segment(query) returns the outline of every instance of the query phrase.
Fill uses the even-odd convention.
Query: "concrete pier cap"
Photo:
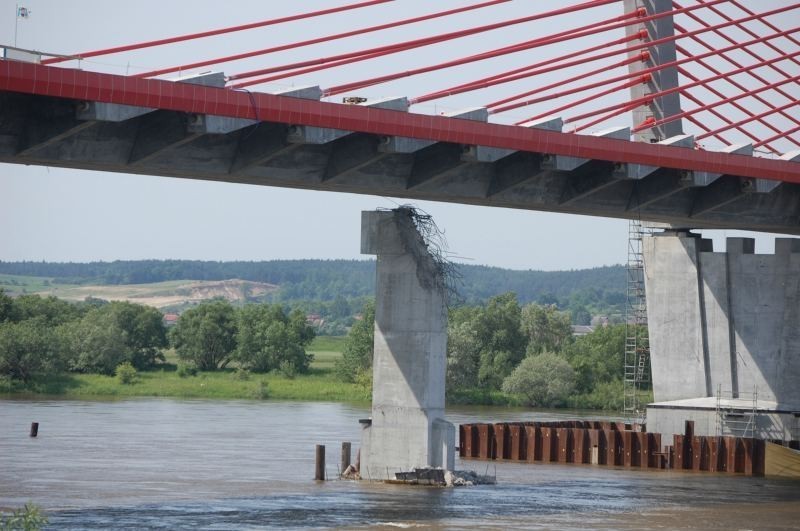
[[[455,428],[444,419],[447,328],[445,289],[442,274],[414,223],[412,208],[401,208],[394,210],[362,212],[361,253],[377,255],[373,372],[372,423],[364,423],[361,444],[361,477],[367,479],[394,479],[394,473],[425,467],[454,468]]]

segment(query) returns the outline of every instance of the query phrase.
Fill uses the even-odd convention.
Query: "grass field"
[[[53,283],[51,278],[30,276],[0,274],[0,288],[4,289],[8,294],[17,295],[27,293],[32,293],[41,292],[52,289],[57,285]]]
[[[121,384],[115,377],[92,374],[75,374],[67,373],[40,379],[22,387],[0,382],[0,392],[18,396],[35,395],[55,395],[67,398],[115,398],[151,396],[185,398],[236,399],[272,399],[362,402],[370,400],[370,390],[362,385],[340,382],[332,374],[335,361],[340,357],[345,338],[323,336],[315,338],[307,350],[315,355],[309,373],[290,378],[277,373],[263,375],[237,372],[235,368],[213,372],[201,372],[194,376],[181,377],[175,369],[179,361],[173,349],[165,351],[166,362],[163,368],[152,371],[139,372],[133,384]]]
[[[39,380],[30,384],[23,389],[15,389],[12,394],[17,396],[36,395],[56,395],[66,398],[97,398],[156,397],[227,399],[273,399],[361,402],[370,400],[370,390],[358,385],[341,382],[332,378],[329,373],[311,369],[311,373],[290,379],[276,374],[261,375],[251,374],[244,380],[234,371],[202,372],[194,376],[182,377],[175,371],[161,371],[139,372],[133,384],[121,384],[115,377],[92,374],[63,374]]]
[[[306,350],[314,355],[314,359],[311,366],[314,369],[332,371],[336,360],[340,358],[346,337],[344,336],[318,336],[312,342]]]

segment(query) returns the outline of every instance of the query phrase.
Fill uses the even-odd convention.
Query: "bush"
[[[115,374],[118,380],[121,384],[127,385],[135,383],[137,375],[137,371],[130,362],[125,362],[118,365],[115,370]]]
[[[7,322],[0,324],[0,374],[19,381],[28,382],[38,373],[48,373],[58,371],[63,365],[61,344],[59,337],[47,323],[41,318],[33,318],[19,323]]]
[[[567,361],[555,354],[546,352],[539,355],[527,357],[519,365],[503,382],[502,390],[506,393],[519,395],[524,398],[526,406],[552,407],[564,404],[572,393],[575,387],[575,375],[574,371]]]
[[[582,394],[574,397],[570,400],[570,406],[575,408],[584,409],[597,409],[609,411],[620,411],[623,407],[623,383],[620,379],[609,382],[601,382],[597,383],[591,392]]]
[[[280,362],[278,369],[278,372],[285,377],[289,379],[294,379],[298,373],[296,366],[290,360],[285,360]]]
[[[176,372],[179,377],[183,378],[195,376],[197,375],[198,371],[197,367],[192,364],[182,363],[177,364],[177,370]]]
[[[246,381],[250,379],[251,374],[250,373],[247,369],[239,368],[233,373],[233,378],[236,380],[242,381]]]
[[[335,363],[334,370],[338,378],[346,382],[354,382],[361,371],[367,370],[371,371],[373,354],[375,305],[373,301],[369,301],[363,308],[361,320],[355,322],[347,336],[343,349],[342,356]]]
[[[0,513],[0,531],[36,531],[42,529],[48,522],[47,518],[36,505],[31,504],[27,504],[22,508],[17,510],[6,516]]]
[[[253,398],[259,400],[263,400],[268,398],[270,393],[269,388],[269,383],[265,380],[259,381],[257,386],[253,393]]]
[[[373,371],[370,367],[365,369],[361,369],[357,371],[354,379],[354,383],[371,393],[373,380]]]

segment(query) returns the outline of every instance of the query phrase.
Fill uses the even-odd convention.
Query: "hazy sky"
[[[215,260],[263,260],[285,258],[359,258],[360,211],[406,202],[388,198],[143,176],[0,164],[0,260],[76,261],[155,258],[177,258]],[[18,21],[18,46],[60,53],[77,52],[266,19],[348,3],[344,1],[262,2],[254,0],[224,3],[213,0],[161,2],[142,0],[132,2],[32,0],[20,3],[32,11],[31,19]],[[627,247],[627,221],[484,207],[417,202],[445,231],[451,250],[460,261],[521,269],[571,269],[625,262]],[[318,19],[144,51],[98,58],[83,63],[83,68],[124,74],[285,43],[467,4],[464,0],[397,0],[390,4]],[[369,47],[520,16],[543,10],[532,2],[519,0],[494,8],[384,33],[223,66],[226,73]],[[469,39],[422,53],[439,61],[530,39],[532,31],[551,33],[561,28],[622,14],[620,3],[535,27],[522,26]],[[532,62],[530,54],[409,79],[360,91],[359,95],[372,98],[401,95],[412,96]],[[321,72],[291,81],[295,85],[316,84],[327,86],[426,64],[417,51],[363,63],[335,72]],[[415,107],[413,112],[437,112],[475,106],[531,88],[529,81]],[[0,44],[13,44],[15,1],[0,0]],[[505,122],[537,114],[535,108],[500,118]],[[759,237],[757,252],[772,252],[771,238]],[[267,92],[288,87],[285,83],[253,88]],[[757,3],[762,10],[786,2],[768,1]],[[717,240],[740,233],[713,231]],[[627,125],[630,119],[622,115],[616,125]]]

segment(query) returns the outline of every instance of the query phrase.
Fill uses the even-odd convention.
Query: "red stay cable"
[[[693,115],[699,112],[705,111],[715,107],[741,99],[745,97],[752,96],[761,92],[774,89],[779,85],[795,82],[800,79],[800,75],[791,78],[786,79],[749,91],[708,104],[701,105],[700,107],[686,111],[656,120],[652,124],[652,126],[662,125],[682,118],[689,115]],[[758,118],[754,115],[750,115],[749,122]],[[634,128],[632,132],[638,132],[643,129]],[[728,121],[728,126],[734,125]]]
[[[790,130],[780,134],[774,136],[767,139],[761,140],[753,144],[754,148],[762,147],[763,146],[768,146],[772,142],[784,138],[784,135],[788,136],[797,132],[800,131],[800,125]]]
[[[505,83],[551,71],[546,70],[527,72],[530,70],[551,63],[555,60],[549,60],[471,82],[410,99],[411,104],[425,102],[448,96],[485,88],[494,84]],[[612,56],[648,48],[688,36],[688,34],[670,36],[637,45],[587,58],[584,62],[589,62]],[[490,108],[501,105],[540,92],[540,88],[532,90],[496,101],[486,105]],[[566,59],[619,43],[614,41],[605,45],[593,47],[586,50],[572,53],[559,59]],[[574,66],[582,61],[576,61],[560,65],[564,68]],[[709,29],[699,29],[689,34],[698,34],[709,31]],[[729,27],[734,22],[727,22],[714,27]],[[633,36],[633,38],[620,39],[627,41],[634,40],[639,37]],[[664,13],[657,16],[665,16],[670,13]]]
[[[236,83],[228,84],[226,88],[238,89],[253,85],[271,82],[321,70],[340,66],[383,56],[385,54],[381,52],[375,52],[370,54],[344,59],[331,63],[323,64],[286,72],[281,72],[271,76],[261,77],[255,79],[243,81]]]
[[[68,57],[54,57],[41,61],[41,64],[53,64],[76,58],[81,59],[162,45],[246,30],[325,15],[390,2],[394,0],[369,0],[353,4],[306,13],[224,28],[145,42],[74,54]]]
[[[577,11],[620,1],[621,0],[594,0],[577,5],[529,16],[491,24],[465,30],[461,30],[405,42],[342,54],[335,56],[300,62],[246,72],[229,76],[229,80],[238,80],[275,72],[289,70],[366,55],[381,52],[391,53],[391,50],[399,48],[402,50],[409,49],[408,46],[419,47],[434,43],[458,38],[522,23]]]
[[[721,74],[720,71],[701,59],[695,59],[699,64],[715,74]],[[686,77],[693,81],[700,81],[698,77],[683,68],[679,68],[679,72]],[[733,79],[725,80],[739,90],[747,91],[747,88]],[[726,96],[718,90],[711,86],[704,87],[716,96],[720,98],[726,98]],[[738,103],[732,103],[738,110],[748,115],[753,116],[752,112]],[[754,95],[754,99],[767,106],[771,107],[772,103],[758,95]],[[687,57],[691,57],[690,53],[678,45],[675,50]],[[777,133],[781,131],[768,122],[762,121],[761,123]],[[797,120],[787,113],[782,113],[783,116],[798,124]]]
[[[736,0],[729,0],[731,4],[743,11],[749,15],[755,15],[757,14],[746,7]],[[773,24],[768,21],[764,19],[760,19],[759,21],[774,31],[780,31],[780,29]],[[800,46],[800,40],[793,38],[795,37],[787,36],[787,40],[788,40],[794,44]],[[702,2],[704,0],[698,0]]]
[[[754,51],[747,48],[742,48],[742,51],[748,54],[759,61],[764,61],[765,59]],[[713,30],[714,33],[726,40],[733,45],[737,41],[722,32],[718,30]],[[688,16],[702,25],[706,27],[710,25],[692,13],[687,13]],[[791,76],[787,72],[775,65],[772,65],[771,68],[785,77]],[[785,52],[775,47],[775,48],[781,55],[785,55]],[[744,31],[745,29],[742,25],[737,23],[736,26]],[[758,35],[750,31],[751,36],[757,37]],[[701,42],[705,47],[710,48],[705,42]],[[736,64],[732,59],[731,62],[736,66],[742,66]],[[799,8],[800,4],[795,4]],[[729,60],[726,56],[725,60]]]
[[[746,124],[758,118],[762,118],[771,114],[773,114],[781,110],[787,109],[797,105],[797,101],[793,101],[776,108],[770,109],[759,114],[753,117],[747,118],[734,123],[735,124],[729,124],[707,133],[697,136],[696,139],[700,140],[713,134],[723,132],[737,126]]]
[[[223,57],[155,70],[133,76],[145,78],[217,64],[288,50],[373,32],[415,23],[487,7],[511,1],[512,0],[492,0],[486,2],[429,14],[365,28],[297,42]]]
[[[716,50],[721,57],[740,69],[742,64],[730,58],[724,50]],[[699,64],[715,74],[720,74],[720,71],[711,65],[704,61],[698,61]],[[728,82],[739,90],[748,90],[745,86],[730,78]],[[748,74],[762,83],[769,83],[766,79],[752,71]],[[776,89],[776,92],[790,99],[795,99],[782,89]],[[682,54],[690,58],[692,54],[681,47],[677,47]],[[800,123],[797,120],[786,113],[781,113],[784,117],[796,123]],[[766,105],[771,106],[770,102],[758,96],[756,99]],[[796,28],[783,33],[789,34],[800,31],[800,28]],[[700,43],[710,50],[715,51],[713,47]]]
[[[702,84],[704,85],[720,79],[727,78],[742,73],[779,61],[784,60],[788,57],[794,57],[800,55],[800,50],[788,56],[775,58],[760,64],[752,65],[734,70],[725,74],[714,76],[701,81],[692,83],[681,87],[676,87],[648,95],[644,97],[630,101],[639,105],[643,103],[652,101],[653,99],[698,86]],[[595,111],[566,119],[564,123],[570,123],[605,112],[614,110],[625,104],[616,104],[599,109]]]
[[[652,41],[628,47],[617,52],[610,52],[606,55],[612,55],[640,50],[648,48],[668,42],[705,33],[713,29],[728,27],[737,22],[746,22],[762,16],[763,15],[755,15],[735,21],[724,22],[708,28],[703,28],[684,33],[678,33]],[[488,104],[488,107],[498,106],[539,92],[539,88],[502,99]],[[783,12],[794,8],[780,8],[764,14],[765,15],[771,15]],[[786,31],[766,38],[770,39],[779,36],[788,36],[792,31]],[[742,44],[742,46],[762,42],[760,39],[751,41]],[[607,81],[614,82],[624,79],[618,77]],[[729,47],[725,50],[731,50],[737,47]],[[715,54],[703,54],[703,57]],[[513,77],[508,80],[518,79]]]
[[[606,115],[586,124],[576,127],[572,131],[576,133],[603,122],[609,119],[622,114],[626,112],[631,111],[638,107],[640,105],[637,103],[633,103],[629,104],[623,104],[623,106]]]
[[[714,108],[705,109],[724,123],[731,124],[732,122],[725,116]],[[705,105],[701,100],[693,95],[688,91],[682,91],[681,96],[686,98],[699,106]],[[748,137],[755,142],[759,141],[759,138],[746,129],[737,125],[736,129],[741,133]],[[777,150],[767,144],[766,147],[773,152],[778,153]]]
[[[534,76],[549,72],[595,61],[628,52],[628,48],[624,48],[617,51],[600,54],[571,62],[561,63],[561,61],[620,44],[624,44],[646,37],[646,29],[640,33],[589,48],[553,58],[537,63],[498,74],[446,89],[409,99],[410,104],[416,104],[463,93]],[[552,67],[541,69],[540,68],[555,63],[560,63]],[[510,101],[518,98],[513,96]]]
[[[520,125],[554,115],[562,111],[590,101],[597,98],[609,95],[615,92],[633,87],[639,84],[647,83],[652,77],[648,74],[639,76],[628,82],[612,87],[608,89],[562,106],[547,112],[516,123],[514,125]],[[602,82],[602,85],[606,85],[608,82]]]
[[[500,56],[558,43],[623,27],[634,23],[630,19],[637,18],[638,14],[634,12],[607,20],[554,34],[543,38],[539,38],[475,55],[459,59],[406,71],[332,87],[325,90],[325,95],[332,95],[379,84],[397,79],[416,75]],[[623,20],[616,25],[606,25],[611,21]],[[645,19],[639,18],[637,22]]]
[[[692,62],[730,50],[735,49],[741,45],[736,45],[721,49],[708,52],[694,57],[690,57],[658,65],[644,69],[634,73],[629,73],[612,78],[604,80],[605,83],[613,83],[626,80],[635,75],[640,75],[649,74],[666,68],[677,67],[680,69],[681,64]],[[766,40],[782,37],[785,32],[762,37],[740,44],[744,46],[757,43]],[[598,71],[594,71],[584,77],[599,73]],[[532,118],[519,123],[524,123],[532,120]],[[589,89],[583,86],[580,91]],[[507,101],[518,98],[508,98],[504,101]],[[538,89],[534,92],[538,92],[546,89]],[[532,91],[525,94],[530,94],[535,91]],[[490,107],[496,104],[489,104]],[[786,30],[790,32],[796,30]],[[552,88],[552,85],[546,88]],[[658,41],[654,41],[650,45]],[[605,112],[603,110],[598,112]]]
[[[552,94],[545,94],[536,98],[513,103],[503,106],[488,106],[490,114],[498,114],[551,99],[555,99],[576,93],[607,85],[609,84],[609,80],[605,79],[588,85],[566,90]],[[541,87],[536,93],[543,93],[554,88],[560,87],[579,80],[586,79],[609,70],[629,65],[633,63],[646,60],[649,55],[647,52],[642,52],[639,56],[635,56],[613,64],[604,66],[589,72],[584,73]],[[630,72],[625,78],[631,78],[635,76],[640,76],[640,72]]]
[[[716,14],[725,20],[731,20],[731,17],[714,6],[710,6],[709,9]],[[761,19],[758,21],[774,31],[780,31],[780,29],[766,20]],[[755,13],[734,1],[731,1],[731,3],[749,15],[754,15]],[[757,33],[744,26],[740,25],[738,27],[743,31],[752,37],[756,37]],[[785,52],[773,44],[769,43],[765,43],[769,48],[778,53],[784,54]],[[787,36],[787,40],[797,45],[800,45],[800,41],[789,36]],[[800,64],[800,61],[794,61],[795,64]],[[698,0],[699,2],[704,3],[704,0]]]
[[[707,132],[711,130],[707,126],[690,115],[687,120],[693,123],[694,125]],[[733,144],[727,139],[718,134],[712,135],[723,143],[727,145]]]

